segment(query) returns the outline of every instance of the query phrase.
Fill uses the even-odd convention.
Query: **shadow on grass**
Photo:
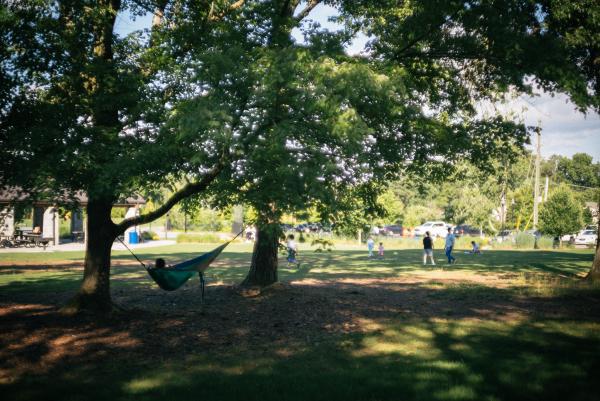
[[[544,319],[527,322],[503,322],[479,320],[444,320],[434,317],[422,319],[399,319],[379,325],[366,333],[312,335],[310,340],[303,331],[280,338],[271,334],[251,346],[237,340],[253,334],[253,327],[241,327],[225,346],[203,346],[199,329],[187,338],[169,341],[175,330],[161,325],[156,326],[160,338],[148,338],[146,330],[158,321],[151,318],[147,325],[127,324],[106,328],[102,322],[86,323],[92,346],[86,349],[75,347],[61,358],[46,358],[54,352],[45,344],[30,344],[16,351],[29,356],[29,363],[46,362],[44,371],[22,375],[12,382],[0,384],[3,399],[18,400],[195,400],[441,400],[595,400],[600,388],[600,383],[593,378],[600,367],[600,338],[597,322]],[[137,341],[130,341],[121,349],[102,340],[117,332]],[[52,320],[52,326],[66,330],[75,324],[66,318]],[[183,324],[193,324],[191,318]]]

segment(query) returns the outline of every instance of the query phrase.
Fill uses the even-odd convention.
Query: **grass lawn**
[[[600,382],[594,378],[600,367],[600,287],[581,282],[593,259],[592,251],[489,251],[480,256],[457,253],[457,265],[445,265],[442,252],[437,252],[436,266],[422,266],[422,251],[387,249],[384,260],[369,260],[364,250],[349,246],[324,253],[302,250],[300,269],[280,266],[280,283],[261,292],[241,290],[234,285],[245,278],[252,248],[243,244],[231,244],[208,272],[207,302],[200,304],[197,278],[175,292],[161,291],[127,252],[113,252],[112,297],[127,310],[117,317],[99,321],[86,317],[66,317],[56,311],[78,287],[82,274],[82,252],[19,254],[0,253],[0,399],[6,400],[485,400],[598,400]],[[139,258],[147,261],[163,255],[171,264],[210,249],[212,245],[186,244],[140,250]]]

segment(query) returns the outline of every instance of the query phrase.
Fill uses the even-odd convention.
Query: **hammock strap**
[[[139,259],[125,243],[118,237],[117,238],[125,247],[134,257],[143,267],[147,269],[146,265]]]
[[[204,272],[198,272],[200,281],[201,289],[201,303],[204,303],[205,283]]]
[[[118,236],[117,238],[142,266],[146,269],[147,269],[147,267],[133,252]],[[243,226],[241,231],[238,233],[229,241],[226,243],[229,243],[233,241],[245,231],[245,227]],[[202,291],[204,294],[204,278],[201,272]]]

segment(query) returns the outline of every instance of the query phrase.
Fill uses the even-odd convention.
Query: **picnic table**
[[[44,251],[52,239],[53,238],[46,238],[41,235],[43,234],[35,234],[30,231],[16,229],[12,236],[3,236],[0,240],[0,247],[8,247],[12,248],[21,247],[43,247]]]

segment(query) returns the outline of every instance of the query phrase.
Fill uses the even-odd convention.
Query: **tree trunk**
[[[587,276],[588,279],[594,281],[600,281],[600,247],[596,247],[596,251],[594,260],[592,266],[592,267]]]
[[[114,224],[111,219],[111,212],[112,206],[111,202],[90,200],[87,209],[87,232],[88,236],[84,266],[84,276],[82,284],[76,296],[63,308],[63,312],[69,313],[90,312],[96,314],[103,314],[111,312],[113,306],[110,293],[110,270],[111,248],[117,234]]]
[[[591,268],[586,277],[588,280],[595,281],[600,281],[600,214],[599,212],[598,219],[597,237],[596,246],[596,250],[594,260]],[[600,211],[600,201],[598,205]]]
[[[278,267],[278,247],[280,228],[276,221],[258,223],[257,232],[250,269],[248,274],[242,285],[245,286],[266,286],[274,283],[278,281],[277,269]]]

